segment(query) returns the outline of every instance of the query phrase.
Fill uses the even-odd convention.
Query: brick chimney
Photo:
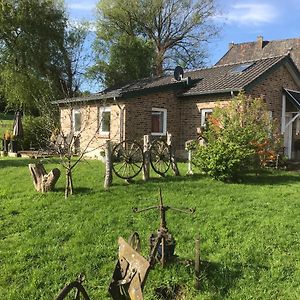
[[[262,49],[263,47],[263,36],[258,36],[257,39],[257,47],[258,49]]]

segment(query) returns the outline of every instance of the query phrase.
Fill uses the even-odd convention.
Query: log
[[[34,186],[37,191],[40,192],[46,192],[51,191],[54,189],[55,185],[58,180],[60,176],[60,170],[56,168],[53,169],[47,174],[43,164],[39,163],[35,164],[29,164],[29,168],[33,181]]]

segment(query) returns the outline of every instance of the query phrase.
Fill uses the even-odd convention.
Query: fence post
[[[144,135],[144,156],[143,173],[143,180],[145,181],[149,180],[150,176],[150,155],[149,151],[150,143],[150,136],[148,135]]]
[[[171,167],[173,171],[175,176],[179,176],[180,174],[178,169],[176,160],[175,155],[175,151],[172,145],[172,135],[168,133],[167,134],[167,143],[170,149],[171,159]]]
[[[112,179],[113,181],[112,174],[112,152],[111,141],[109,140],[108,139],[105,145],[105,172],[104,189],[108,190],[107,189],[112,185]]]

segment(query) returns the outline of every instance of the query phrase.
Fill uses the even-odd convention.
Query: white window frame
[[[209,108],[205,109],[201,109],[201,127],[205,127],[206,123],[205,125],[205,115],[208,113],[212,113],[213,111],[213,109],[212,108]]]
[[[79,133],[81,130],[81,125],[82,127],[81,120],[81,112],[80,108],[73,108],[72,111],[72,128],[74,132],[75,133]],[[80,128],[79,130],[75,130],[75,120],[76,120],[75,116],[78,112],[80,115]]]
[[[102,114],[105,112],[109,112],[110,114],[110,118],[111,116],[111,107],[109,106],[103,106],[99,107],[99,116],[98,120],[99,130],[99,134],[102,135],[107,135],[107,137],[110,133],[110,128],[109,131],[103,131],[103,127],[102,129],[103,124],[102,119]],[[110,124],[111,126],[111,121]]]
[[[159,108],[153,107],[151,111],[151,123],[152,121],[152,112],[156,111],[159,112],[163,112],[163,131],[161,132],[151,132],[151,135],[154,136],[162,136],[167,134],[167,109],[161,108]],[[151,126],[152,128],[152,123]]]

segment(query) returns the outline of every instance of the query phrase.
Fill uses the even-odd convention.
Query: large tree
[[[0,92],[7,100],[11,107],[21,107],[26,110],[33,111],[39,111],[49,105],[49,101],[59,98],[72,97],[78,94],[83,72],[83,63],[86,59],[84,48],[85,40],[88,33],[87,26],[71,26],[67,19],[63,1],[57,0],[0,0]]]
[[[101,59],[96,59],[96,64],[90,68],[88,75],[92,78],[98,78],[99,81],[103,82],[106,87],[111,87],[127,83],[138,79],[147,77],[152,74],[152,69],[155,53],[152,44],[138,37],[133,36],[129,36],[122,34],[124,35],[119,36],[115,43],[111,45],[107,51],[107,55],[102,51]]]
[[[119,38],[120,34],[130,36],[139,37],[151,42],[155,50],[154,70],[154,74],[161,75],[164,70],[179,64],[185,67],[198,66],[202,64],[205,56],[204,45],[212,36],[216,34],[216,30],[210,22],[211,18],[216,12],[214,0],[130,0],[126,1],[120,0],[100,0],[98,6],[98,13],[97,32],[98,38],[110,45],[114,43]]]

